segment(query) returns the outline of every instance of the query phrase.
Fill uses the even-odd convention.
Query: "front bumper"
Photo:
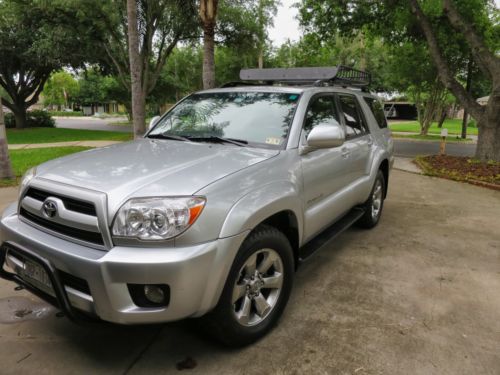
[[[0,222],[0,242],[31,253],[37,257],[39,262],[46,263],[54,276],[59,272],[84,280],[88,285],[88,292],[66,285],[60,280],[52,280],[52,284],[61,284],[59,296],[56,289],[55,297],[60,308],[84,312],[106,321],[123,324],[135,324],[164,322],[202,315],[214,307],[219,298],[236,253],[247,234],[246,232],[238,235],[188,247],[144,248],[116,246],[107,252],[91,248],[50,235],[23,222],[18,218],[15,204],[6,209]],[[128,284],[167,284],[170,289],[170,301],[166,307],[139,307],[134,304],[128,288]],[[7,250],[6,265],[13,270],[23,266],[15,252],[9,255]]]

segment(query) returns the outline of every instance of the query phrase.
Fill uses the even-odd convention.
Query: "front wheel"
[[[358,226],[369,229],[375,227],[378,223],[381,216],[384,203],[384,198],[385,186],[386,182],[383,173],[379,170],[376,177],[369,199],[364,203],[365,214],[361,217],[357,223]]]
[[[285,235],[273,227],[267,226],[260,226],[245,240],[240,249],[231,269],[219,302],[215,309],[203,319],[207,322],[206,327],[211,335],[226,345],[237,346],[247,345],[259,339],[272,329],[281,315],[287,303],[292,288],[294,267],[293,260],[293,252],[289,242]]]

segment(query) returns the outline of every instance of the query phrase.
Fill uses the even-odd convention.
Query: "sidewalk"
[[[103,147],[123,142],[119,141],[69,141],[67,142],[44,143],[34,144],[9,144],[8,147],[9,150],[30,149],[42,148],[63,147],[73,146],[90,147]]]
[[[394,169],[412,173],[421,174],[422,174],[422,169],[421,171],[420,167],[413,163],[413,158],[397,157],[395,157],[394,165],[393,167]]]

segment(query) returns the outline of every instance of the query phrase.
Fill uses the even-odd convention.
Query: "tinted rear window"
[[[379,127],[382,128],[387,128],[387,122],[383,108],[383,107],[382,103],[378,100],[373,98],[365,97],[364,98],[365,102],[367,103],[371,110],[376,120]]]

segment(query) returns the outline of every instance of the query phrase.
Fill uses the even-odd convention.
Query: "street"
[[[420,155],[424,155],[439,154],[439,142],[421,141],[405,140],[394,138],[395,152],[395,156],[408,157],[414,157]],[[446,143],[446,154],[453,156],[473,156],[476,149],[476,144],[450,143]]]
[[[129,125],[112,125],[109,123],[127,121],[127,117],[113,118],[105,120],[92,117],[56,117],[56,127],[61,128],[77,129],[98,130],[108,131],[127,132],[131,132],[133,128]]]
[[[500,192],[465,184],[393,170],[390,180],[389,194],[379,226],[370,231],[353,228],[341,235],[334,244],[320,251],[298,269],[291,298],[278,327],[260,342],[243,349],[227,349],[200,335],[193,320],[161,325],[128,327],[97,323],[79,326],[56,316],[56,310],[23,291],[16,291],[12,283],[0,281],[0,357],[2,374],[70,374],[115,374],[178,373],[178,369],[194,367],[186,373],[199,374],[485,374],[497,375],[500,368],[500,293],[500,235],[498,231],[498,213],[500,209]],[[15,188],[7,188],[0,193],[0,209],[17,195]]]

